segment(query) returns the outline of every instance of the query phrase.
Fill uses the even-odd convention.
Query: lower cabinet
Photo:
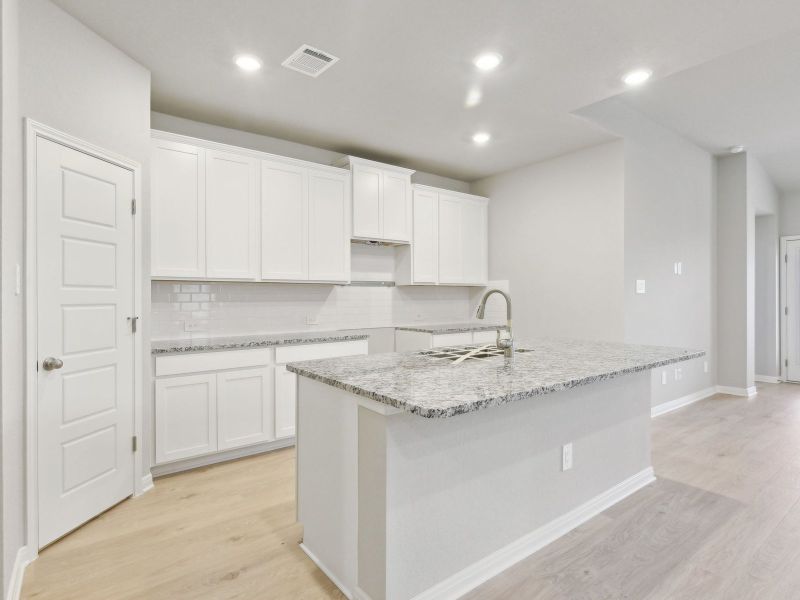
[[[156,380],[155,428],[156,434],[156,463],[162,463],[213,452],[218,449],[217,428],[217,396],[216,392],[217,376],[213,374],[199,374]]]
[[[217,374],[218,450],[224,450],[269,441],[274,438],[275,406],[274,368],[270,367],[230,371]]]
[[[275,412],[275,437],[278,438],[290,437],[295,435],[295,411],[297,395],[297,375],[287,370],[285,366],[282,365],[275,368],[275,379],[276,399]]]
[[[295,434],[297,390],[297,376],[287,370],[285,364],[290,362],[367,353],[367,340],[348,341],[245,350],[235,350],[158,356],[155,360],[155,464],[159,465],[265,443],[292,438]]]

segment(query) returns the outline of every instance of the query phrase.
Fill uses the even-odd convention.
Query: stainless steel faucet
[[[501,295],[505,298],[507,307],[507,323],[508,337],[506,338],[501,335],[502,331],[498,328],[497,335],[497,339],[496,343],[497,347],[504,350],[504,356],[507,358],[513,358],[514,354],[514,342],[512,332],[512,304],[510,296],[505,292],[499,289],[491,289],[485,293],[478,306],[476,315],[478,319],[484,319],[485,315],[486,302],[492,294],[497,293]]]

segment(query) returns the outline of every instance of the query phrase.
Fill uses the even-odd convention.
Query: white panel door
[[[438,193],[427,190],[418,189],[413,192],[413,245],[412,250],[413,260],[412,271],[413,283],[426,283],[435,284],[438,280]]]
[[[463,274],[463,282],[470,284],[485,284],[488,278],[487,217],[487,203],[481,200],[463,199],[461,211],[462,246]]]
[[[315,281],[347,282],[350,278],[350,243],[348,221],[348,207],[349,175],[344,173],[308,170],[308,279]]]
[[[256,188],[257,168],[258,162],[254,159],[230,153],[205,150],[206,244],[206,268],[208,277],[222,279],[255,279],[259,277],[258,260],[258,200]]]
[[[274,436],[274,393],[274,367],[262,367],[253,369],[237,370],[219,373],[217,379],[218,449],[224,450],[272,440]]]
[[[217,451],[216,375],[212,373],[174,377],[156,380],[155,411],[156,438],[155,442],[156,460],[158,464]]]
[[[275,369],[275,386],[276,390],[275,401],[275,438],[280,438],[289,437],[295,435],[295,421],[297,390],[297,375],[286,370],[285,366],[277,366]]]
[[[133,226],[131,203],[134,192],[134,177],[131,171],[42,138],[37,138],[35,182],[37,231],[38,472],[39,518],[39,547],[48,544],[133,493],[133,403],[134,335],[127,321],[134,309]]]
[[[383,222],[382,191],[382,171],[377,168],[356,164],[352,167],[353,203],[353,236],[371,239],[379,239],[383,237],[382,226]]]
[[[151,275],[165,277],[205,277],[205,245],[204,150],[190,145],[154,139],[152,143],[151,166]]]
[[[787,369],[787,377],[788,381],[800,382],[800,240],[786,240],[786,299],[788,310],[786,317],[787,345],[786,349]]]
[[[382,233],[383,239],[398,241],[410,241],[411,237],[410,227],[411,223],[411,209],[410,176],[385,170],[382,174],[382,220],[383,224]]]
[[[308,224],[307,212],[308,208],[307,177],[305,168],[275,161],[262,161],[261,180],[261,207],[262,215],[261,248],[262,254],[261,275],[263,279],[274,280],[308,280]]]
[[[438,245],[439,265],[439,282],[443,284],[458,284],[464,281],[463,261],[462,218],[461,214],[462,202],[461,198],[439,193],[439,241]]]

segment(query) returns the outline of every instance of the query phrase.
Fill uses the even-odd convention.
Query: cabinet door
[[[297,391],[297,376],[293,373],[286,370],[285,366],[276,366],[275,371],[275,437],[280,438],[289,437],[295,435],[295,418]]]
[[[155,439],[156,463],[162,463],[217,451],[216,377],[213,373],[169,378],[156,380],[155,411],[156,441]]]
[[[256,182],[257,160],[233,154],[207,150],[205,166],[206,176],[206,264],[208,277],[215,278],[254,279],[258,277],[258,239]]]
[[[461,209],[462,202],[461,198],[439,193],[439,242],[438,246],[439,262],[439,282],[443,284],[457,284],[463,282],[463,261]]]
[[[488,278],[487,205],[485,201],[479,200],[463,199],[461,212],[463,276],[463,283],[482,285],[486,283]]]
[[[274,436],[274,367],[262,367],[261,368],[238,370],[219,373],[217,377],[218,447],[222,450],[273,440]]]
[[[349,178],[347,174],[322,171],[308,170],[308,279],[316,281],[348,282],[350,277],[350,245],[348,221],[348,207]]]
[[[411,209],[410,176],[385,170],[382,174],[382,235],[383,239],[398,241],[410,241]]]
[[[151,146],[151,275],[166,277],[205,277],[205,224],[204,171],[204,150],[190,145],[154,139]]]
[[[353,236],[371,239],[378,239],[382,238],[383,211],[381,198],[382,174],[381,170],[373,167],[355,164],[352,169],[353,195]]]
[[[307,181],[306,170],[302,167],[270,161],[263,161],[261,177],[261,199],[262,221],[261,244],[262,257],[261,266],[263,279],[274,280],[306,280],[308,276],[307,233]]]
[[[432,191],[416,189],[413,194],[413,222],[412,271],[413,283],[438,283],[438,194]]]

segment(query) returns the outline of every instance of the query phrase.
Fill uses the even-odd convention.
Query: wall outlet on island
[[[667,375],[666,371],[662,371],[661,374],[661,381],[662,385],[666,385],[667,383]]]
[[[562,445],[562,471],[566,471],[571,469],[573,465],[573,445],[572,442]]]

